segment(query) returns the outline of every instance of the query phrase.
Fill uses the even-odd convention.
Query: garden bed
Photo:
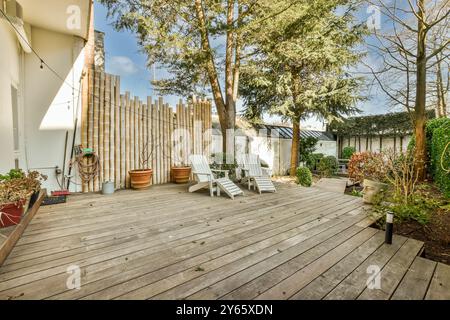
[[[439,209],[431,215],[430,221],[427,225],[422,225],[416,221],[406,221],[394,224],[394,233],[412,238],[424,242],[424,249],[423,256],[428,259],[448,264],[450,265],[450,210]]]
[[[436,186],[431,183],[423,183],[418,188],[417,193],[428,200],[426,201],[438,203],[435,209],[428,213],[428,223],[422,224],[413,219],[394,222],[394,233],[400,235],[415,239],[424,242],[424,248],[423,257],[450,265],[450,200],[445,198]],[[377,224],[373,226],[384,229],[383,216]]]
[[[31,221],[37,212],[46,194],[46,190],[41,190],[37,200],[32,207],[28,208],[28,210],[23,215],[20,223],[14,226],[9,227],[0,229],[0,267],[6,259],[25,230],[28,225]]]

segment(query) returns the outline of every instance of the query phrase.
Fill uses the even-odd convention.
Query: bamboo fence
[[[82,185],[82,192],[95,192],[101,190],[102,181],[114,181],[116,188],[130,188],[129,170],[142,169],[143,160],[148,160],[148,167],[153,170],[152,184],[162,184],[170,182],[170,170],[172,166],[188,165],[188,158],[190,154],[203,154],[210,157],[212,136],[211,132],[212,122],[210,101],[202,100],[193,98],[186,102],[180,100],[176,105],[175,110],[160,97],[154,100],[148,96],[145,102],[127,92],[120,94],[120,77],[97,71],[89,70],[87,80],[88,98],[83,105],[81,127],[81,143],[83,147],[93,148],[100,160],[100,170],[95,179]],[[90,164],[88,159],[85,164]]]

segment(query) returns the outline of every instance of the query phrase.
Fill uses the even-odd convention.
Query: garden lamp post
[[[393,230],[393,222],[394,216],[393,212],[389,211],[386,214],[386,220],[385,243],[388,244],[392,244]]]

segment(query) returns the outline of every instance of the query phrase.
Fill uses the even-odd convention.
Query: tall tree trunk
[[[427,60],[426,53],[426,27],[423,22],[425,15],[425,11],[424,0],[418,0],[418,13],[419,17],[418,22],[417,51],[416,64],[417,68],[416,75],[416,89],[415,112],[415,133],[416,143],[415,156],[417,163],[416,168],[419,181],[424,181],[426,174],[426,139],[425,132],[426,114],[425,110],[426,102],[426,88],[427,84],[426,79],[426,64]]]
[[[232,129],[234,133],[235,126],[236,110],[235,101],[233,96],[234,86],[233,82],[234,77],[233,62],[233,57],[235,41],[234,36],[234,27],[233,23],[234,19],[234,14],[235,0],[228,0],[227,9],[227,23],[226,46],[225,69],[225,81],[226,103],[226,129]],[[224,152],[234,155],[235,150],[234,143],[234,139],[231,139],[231,134],[228,138],[225,138],[223,148]]]
[[[221,126],[223,146],[223,151],[226,152],[227,146],[227,129],[234,129],[235,125],[235,104],[224,100],[219,80],[218,79],[217,71],[209,40],[209,35],[207,30],[203,5],[203,0],[195,0],[195,6],[201,37],[201,45],[207,56],[206,70],[210,83],[214,101],[218,112],[219,120]],[[231,142],[234,150],[234,138]]]
[[[296,174],[296,170],[298,166],[299,145],[300,143],[300,121],[294,121],[293,124],[293,134],[291,150],[290,169],[290,176],[295,176]]]
[[[436,116],[439,117],[446,117],[446,93],[445,93],[443,81],[441,64],[442,60],[442,56],[438,54],[439,55],[436,55],[437,60],[436,69],[436,83],[437,99],[437,112]]]
[[[303,112],[303,108],[299,99],[300,92],[301,88],[301,83],[300,72],[299,68],[291,67],[291,77],[292,81],[291,88],[293,97],[294,111],[295,115],[292,119],[293,125],[293,135],[291,151],[290,176],[296,176],[296,170],[298,166],[299,158],[300,130],[300,122]]]
[[[242,6],[240,5],[238,0],[237,0],[238,10],[238,16],[236,29],[235,34],[235,60],[233,70],[233,100],[235,105],[238,97],[239,81],[240,74],[241,52],[241,36],[240,29],[241,25],[240,20],[242,12]]]

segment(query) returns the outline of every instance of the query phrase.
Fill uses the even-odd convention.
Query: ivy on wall
[[[413,130],[413,121],[410,114],[407,112],[401,112],[397,113],[391,113],[359,117],[352,117],[340,122],[339,121],[335,121],[330,124],[329,129],[335,134],[341,137],[370,136],[403,136],[412,134]],[[435,117],[435,111],[430,109],[427,113],[428,120]]]

